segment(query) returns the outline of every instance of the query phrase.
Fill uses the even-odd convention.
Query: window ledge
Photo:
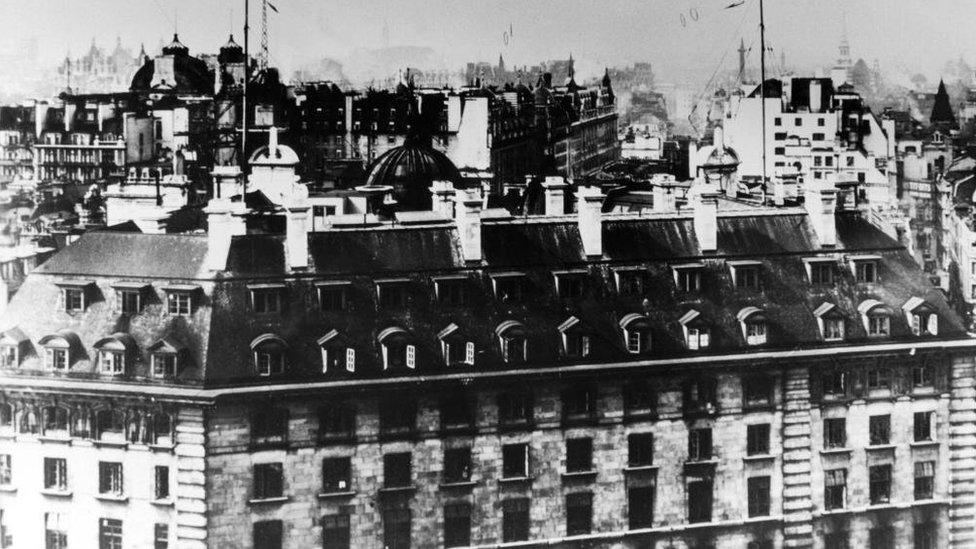
[[[124,449],[128,448],[129,444],[127,441],[110,441],[94,440],[93,445],[97,448],[119,448]]]
[[[533,481],[535,477],[529,476],[522,476],[520,477],[510,477],[498,479],[499,484],[508,484],[529,483]]]
[[[403,493],[408,493],[416,491],[416,486],[400,486],[398,487],[384,487],[379,489],[379,492],[384,494]]]
[[[66,490],[50,489],[43,489],[39,492],[43,495],[52,497],[63,498],[71,498],[74,492]]]
[[[2,432],[4,433],[0,433],[0,440],[12,440],[16,439],[16,433],[12,432]]]
[[[13,486],[5,485],[0,485],[0,493],[16,493],[17,491],[17,487]]]
[[[162,507],[171,507],[175,506],[175,501],[171,499],[155,499],[150,501],[151,505]]]
[[[127,502],[129,498],[125,495],[103,494],[96,494],[95,498],[102,501],[122,503]]]
[[[580,471],[566,472],[562,473],[562,477],[564,480],[587,479],[591,480],[597,476],[597,470],[588,470],[586,471]]]
[[[851,454],[853,450],[850,448],[825,448],[820,450],[821,455],[847,455]]]
[[[870,445],[864,448],[867,451],[894,451],[897,445],[893,444],[880,444],[878,445]]]
[[[71,445],[73,440],[69,437],[38,436],[37,440],[43,443],[49,443]]]
[[[150,451],[157,453],[173,453],[175,450],[175,445],[163,445],[149,444],[148,447]]]
[[[630,466],[624,467],[624,471],[630,473],[649,472],[658,470],[660,466],[654,465],[642,465],[640,466]]]
[[[332,499],[349,498],[355,496],[356,492],[352,491],[338,491],[336,492],[325,492],[317,494],[317,499]]]
[[[445,482],[440,484],[440,488],[445,489],[468,489],[472,488],[478,484],[473,481],[456,481],[454,482]]]
[[[257,498],[249,499],[248,502],[249,505],[263,505],[278,504],[286,502],[290,500],[290,497],[286,496],[278,496],[280,497],[261,498]]]
[[[718,464],[718,460],[713,458],[714,459],[696,460],[686,460],[684,463],[685,466],[714,466]]]
[[[744,462],[751,462],[770,461],[775,460],[777,456],[773,454],[756,454],[754,455],[747,455],[742,458]]]
[[[915,441],[910,443],[911,448],[924,448],[937,447],[941,445],[940,441],[931,440],[929,441]]]

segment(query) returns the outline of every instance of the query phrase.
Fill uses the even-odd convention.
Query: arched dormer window
[[[356,367],[356,350],[338,330],[332,329],[317,341],[320,349],[322,362],[322,373],[336,373],[344,371],[354,374]]]
[[[55,334],[49,335],[44,337],[39,340],[39,344],[44,348],[44,365],[46,369],[56,371],[67,371],[73,363],[77,353],[81,346],[80,338],[73,332],[63,330]]]
[[[467,338],[461,329],[454,323],[452,323],[438,333],[439,342],[440,340],[442,356],[446,365],[464,364],[473,365],[475,361],[475,344]]]
[[[704,319],[700,312],[694,309],[690,309],[679,320],[682,326],[685,338],[686,344],[689,350],[698,350],[710,347],[711,337],[710,326]]]
[[[909,326],[915,336],[938,335],[938,317],[936,309],[931,304],[919,297],[911,297],[903,306]]]
[[[755,307],[744,307],[737,315],[744,338],[748,345],[762,345],[768,342],[768,323],[765,314],[759,309]]]
[[[630,354],[642,354],[648,352],[651,347],[651,337],[649,320],[645,316],[633,313],[625,315],[620,321],[619,324],[623,332],[625,347]]]
[[[416,369],[416,348],[406,330],[399,327],[391,327],[380,332],[377,338],[381,346],[384,370],[395,370],[405,368]]]
[[[104,375],[116,376],[125,374],[128,363],[135,352],[136,346],[134,340],[130,335],[122,333],[116,333],[108,337],[100,340],[94,344],[98,357],[98,372]]]
[[[557,327],[561,335],[563,355],[567,358],[584,358],[589,356],[591,351],[591,333],[581,321],[578,317],[572,316]]]
[[[255,371],[259,376],[268,377],[283,374],[286,369],[286,357],[288,349],[287,343],[281,338],[272,334],[263,334],[252,341],[251,346]]]
[[[862,302],[858,307],[858,311],[861,316],[863,325],[869,337],[886,337],[890,335],[890,323],[891,313],[890,309],[879,301],[873,299],[869,299]]]
[[[519,364],[526,362],[527,358],[527,342],[525,332],[525,326],[521,323],[513,320],[509,320],[499,324],[495,331],[498,338],[503,359],[506,363]]]
[[[833,304],[825,302],[814,310],[814,315],[817,319],[818,324],[821,334],[825,341],[842,341],[845,337],[845,318],[841,311]]]
[[[181,368],[186,360],[186,349],[181,343],[174,339],[168,338],[163,338],[151,345],[148,349],[150,355],[151,371],[152,377],[159,379],[169,379],[177,377]]]
[[[0,334],[0,369],[18,367],[25,354],[30,342],[26,334],[18,328],[13,328]]]
[[[97,440],[105,442],[115,442],[120,443],[125,442],[125,419],[124,414],[120,411],[103,409],[96,412],[95,416],[96,436]]]

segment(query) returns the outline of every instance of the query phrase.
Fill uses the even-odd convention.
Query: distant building
[[[57,68],[57,72],[62,81],[62,88],[70,93],[83,94],[112,93],[126,88],[136,70],[142,63],[146,55],[143,47],[136,56],[122,46],[121,38],[117,38],[115,47],[111,52],[107,52],[96,45],[93,37],[90,47],[84,55],[73,59],[68,55]]]

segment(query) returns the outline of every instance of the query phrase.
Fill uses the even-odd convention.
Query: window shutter
[[[698,342],[700,347],[704,348],[709,346],[709,337],[710,335],[708,329],[698,329],[699,338]]]
[[[99,474],[100,472],[99,491],[101,493],[107,493],[111,491],[111,481],[109,467],[107,464],[103,463],[100,466]]]
[[[414,345],[411,344],[406,346],[406,367],[413,369],[416,367],[416,349]]]
[[[938,335],[938,314],[930,314],[928,317],[928,325],[927,329],[930,335]]]
[[[55,463],[53,459],[51,460],[46,460],[44,473],[45,481],[45,488],[54,487],[55,483]]]
[[[590,351],[590,338],[587,334],[581,337],[581,355],[584,357],[588,356]]]
[[[475,356],[475,346],[473,342],[467,342],[465,352],[465,362],[468,364],[474,364]]]
[[[382,344],[381,349],[383,361],[383,371],[387,370],[389,367],[389,359],[390,359],[389,355],[390,347],[386,344]]]
[[[346,370],[349,372],[355,372],[355,356],[356,354],[355,349],[350,347],[346,349]]]
[[[321,347],[321,349],[322,373],[328,373],[329,369],[329,352],[325,347]]]

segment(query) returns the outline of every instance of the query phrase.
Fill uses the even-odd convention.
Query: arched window
[[[625,316],[620,320],[619,325],[623,331],[625,347],[630,354],[640,354],[648,352],[651,347],[650,327],[648,319],[641,315],[632,313]]]
[[[136,348],[134,340],[130,335],[123,333],[116,333],[108,337],[100,340],[93,345],[97,352],[98,368],[99,374],[117,376],[126,374],[127,365]]]
[[[170,379],[174,378],[178,375],[186,354],[185,347],[180,343],[175,340],[168,338],[164,338],[159,340],[148,348],[150,355],[152,377],[159,379]]]
[[[699,350],[709,348],[711,343],[711,336],[710,326],[704,319],[700,312],[694,309],[689,309],[679,320],[683,329],[687,346],[689,350]]]
[[[768,338],[767,333],[768,324],[765,314],[759,309],[755,307],[746,307],[739,311],[737,315],[744,338],[748,345],[761,345],[766,343]]]
[[[44,423],[44,432],[45,436],[54,437],[67,437],[69,434],[69,414],[67,409],[54,406],[48,406],[43,409]]]
[[[527,362],[527,342],[524,325],[516,321],[511,320],[501,323],[496,329],[496,334],[498,338],[503,359],[505,362],[513,364],[521,364]]]
[[[416,369],[416,348],[406,331],[398,327],[392,327],[384,330],[377,336],[382,348],[383,364],[384,370],[407,368],[412,369]]]
[[[44,337],[39,340],[39,344],[44,348],[44,365],[46,369],[56,371],[67,371],[70,367],[75,358],[75,354],[81,348],[80,339],[75,333],[68,331],[62,331],[55,334],[49,335]]]
[[[119,411],[107,410],[99,410],[96,414],[96,436],[97,440],[107,442],[125,442],[125,418],[123,413]]]
[[[890,335],[890,323],[891,313],[890,309],[879,301],[873,299],[869,299],[862,302],[858,307],[858,311],[862,318],[863,325],[869,337],[886,337]]]
[[[265,334],[253,340],[251,347],[253,354],[254,367],[256,372],[259,376],[270,376],[279,375],[285,372],[287,365],[286,358],[288,347],[287,343],[279,337],[271,334]]]

